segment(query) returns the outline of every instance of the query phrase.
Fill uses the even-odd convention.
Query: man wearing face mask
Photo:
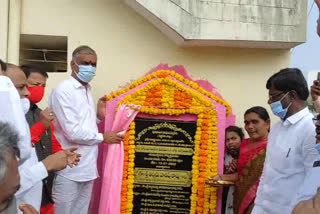
[[[26,87],[26,79],[24,74],[17,66],[10,64],[6,64],[6,70],[2,71],[4,76],[0,77],[8,79],[7,84],[3,85],[8,87],[8,100],[2,100],[3,109],[1,117],[1,122],[7,122],[17,129],[20,137],[19,143],[20,153],[20,163],[22,163],[30,157],[30,151],[31,153],[30,145],[26,142],[30,142],[30,135],[26,121],[24,116],[27,112],[29,108],[29,102],[27,98],[30,94]]]
[[[294,207],[294,201],[298,193],[298,189],[303,182],[307,174],[312,168],[314,161],[318,159],[319,155],[315,147],[314,139],[315,135],[314,131],[315,127],[312,120],[313,116],[309,111],[306,105],[306,101],[309,95],[307,83],[299,69],[293,68],[286,68],[270,77],[266,86],[269,91],[269,103],[274,114],[282,120],[276,123],[270,131],[265,163],[257,193],[255,204],[252,214],[291,214]]]
[[[35,147],[38,159],[41,161],[50,155],[62,150],[61,146],[55,137],[53,131],[54,131],[54,127],[52,122],[54,118],[53,112],[48,108],[42,111],[37,105],[42,99],[44,95],[44,91],[47,81],[48,75],[45,71],[38,67],[30,65],[22,65],[21,68],[24,72],[27,78],[28,91],[29,90],[31,95],[27,98],[30,100],[30,108],[26,115],[27,121],[30,127],[31,139],[31,144]],[[41,207],[40,214],[47,214],[54,213],[53,202],[51,195],[54,173],[50,171],[47,178],[43,180],[43,187]]]
[[[313,214],[320,214],[320,179],[319,181],[320,175],[320,158],[314,162],[312,170],[308,174],[305,179],[304,182],[299,189],[298,194],[295,200],[295,204],[297,204],[292,214],[306,214],[304,213]],[[311,88],[311,95],[313,102],[315,108],[318,113],[320,112],[320,101],[319,97],[320,93],[320,82],[317,80],[315,80],[313,85]],[[320,113],[313,119],[316,126],[316,144],[315,146],[320,155]],[[319,10],[319,18],[320,16],[320,0],[314,0]],[[318,18],[317,32],[320,37],[320,23]]]
[[[54,112],[56,119],[54,122],[55,128],[55,134],[61,145],[64,147],[72,145],[80,145],[78,150],[82,157],[81,161],[77,167],[60,171],[54,180],[53,191],[52,195],[55,203],[55,213],[62,214],[87,214],[93,186],[93,180],[98,177],[97,168],[98,144],[102,142],[105,143],[120,143],[122,137],[115,132],[109,132],[102,134],[98,132],[97,124],[97,120],[104,120],[105,104],[101,98],[98,104],[97,115],[95,110],[89,82],[93,79],[96,74],[97,55],[93,49],[87,46],[80,46],[73,51],[71,65],[72,72],[71,78],[66,80],[59,84],[55,90],[51,94],[49,100],[49,106]]]
[[[3,73],[10,78],[20,97],[22,105],[18,107],[19,99],[13,93],[15,106],[20,112],[17,122],[21,123],[22,129],[17,129],[20,137],[18,145],[20,152],[19,168],[20,180],[20,188],[15,195],[17,200],[17,205],[24,203],[31,204],[38,212],[40,208],[42,192],[42,180],[48,176],[48,172],[51,172],[63,169],[68,165],[73,166],[79,162],[79,155],[73,152],[76,148],[76,147],[62,151],[56,153],[47,157],[43,160],[39,162],[34,148],[32,148],[29,127],[26,121],[24,114],[28,112],[30,106],[30,102],[27,98],[30,94],[27,88],[27,80],[25,75],[21,68],[12,64],[7,64],[7,70]],[[11,122],[12,126],[16,128],[16,124]],[[23,136],[20,132],[24,132]],[[19,210],[18,213],[22,213]]]
[[[27,111],[28,105],[26,98],[24,100],[20,99],[20,96],[18,92],[10,78],[6,75],[8,69],[6,64],[0,60],[1,69],[0,76],[0,101],[1,105],[0,112],[0,122],[6,122],[10,124],[15,127],[19,134],[20,139],[19,142],[19,147],[23,150],[20,155],[20,163],[22,163],[30,157],[29,146],[25,146],[28,139],[30,139],[28,130],[26,127],[24,115]],[[28,97],[28,91],[21,91]],[[25,106],[25,112],[23,112],[23,106]]]

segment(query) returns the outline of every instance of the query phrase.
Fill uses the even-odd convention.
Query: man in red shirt
[[[31,137],[31,144],[35,147],[36,151],[39,161],[43,160],[48,156],[62,150],[61,146],[57,140],[54,135],[54,127],[52,122],[54,118],[53,112],[48,108],[41,110],[36,104],[41,101],[43,97],[48,76],[48,74],[42,69],[35,66],[27,65],[22,65],[21,68],[26,75],[27,79],[28,90],[30,91],[30,95],[28,98],[30,101],[30,108],[26,115],[27,121],[30,127]],[[40,214],[50,214],[54,213],[53,205],[53,201],[51,197],[52,187],[54,177],[54,173],[49,173],[49,176],[43,180],[43,191],[42,196],[41,209]]]

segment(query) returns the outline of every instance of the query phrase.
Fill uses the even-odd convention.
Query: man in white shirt
[[[320,157],[318,160],[314,162],[313,167],[307,174],[303,183],[300,187],[297,195],[294,201],[294,205],[298,203],[293,212],[293,214],[306,214],[304,213],[313,214],[319,214],[320,212],[320,177]],[[318,114],[316,118],[316,134],[317,132],[316,139],[318,145],[320,142],[320,114]]]
[[[1,107],[0,110],[0,115],[4,115],[0,119],[3,122],[7,122],[16,128],[20,138],[18,145],[20,152],[19,168],[20,178],[20,188],[16,193],[17,205],[24,203],[31,204],[38,212],[40,209],[42,190],[42,179],[46,178],[48,174],[48,171],[54,171],[64,169],[68,164],[71,166],[79,161],[79,156],[73,152],[76,148],[62,151],[48,157],[39,163],[34,149],[31,145],[30,133],[29,128],[24,115],[29,109],[28,106],[28,102],[24,102],[24,105],[21,105],[21,101],[26,100],[30,93],[27,89],[27,80],[25,74],[17,65],[7,64],[7,70],[3,73],[6,77],[0,75],[0,93],[3,92],[0,98]],[[6,83],[3,86],[2,83]],[[22,213],[19,210],[18,213]]]
[[[109,132],[102,134],[98,132],[97,123],[97,115],[100,120],[104,119],[105,105],[101,99],[98,106],[98,116],[96,113],[89,83],[92,80],[96,73],[97,56],[94,50],[87,46],[80,46],[74,50],[72,55],[71,68],[72,69],[71,78],[66,80],[59,84],[55,90],[51,94],[49,100],[49,106],[55,114],[57,119],[54,124],[55,126],[55,136],[63,147],[78,145],[79,147],[77,151],[82,155],[82,159],[77,167],[60,171],[54,181],[52,197],[55,203],[55,213],[62,214],[87,214],[92,191],[93,181],[98,177],[97,166],[98,144],[102,142],[107,143],[118,143],[123,139],[114,132]]]
[[[19,143],[19,147],[22,151],[20,153],[20,158],[19,162],[21,163],[30,157],[30,148],[26,143],[30,137],[29,132],[25,128],[25,117],[21,107],[21,103],[20,96],[17,90],[12,82],[9,77],[5,76],[5,71],[7,70],[7,66],[5,63],[1,63],[2,69],[0,75],[0,99],[1,103],[0,116],[0,121],[4,122],[8,122],[10,124],[15,127],[19,134],[20,138]],[[27,97],[28,91],[23,91]]]
[[[303,183],[299,189],[298,193],[295,199],[294,204],[300,203],[294,208],[293,214],[305,214],[303,213],[313,214],[320,213],[320,188],[319,190],[320,184],[320,158],[314,162],[313,167],[308,173]],[[315,110],[319,113],[320,111],[320,101],[319,97],[320,93],[320,82],[315,79],[314,84],[311,88],[311,96],[314,103]],[[320,155],[320,114],[313,120],[316,121],[316,147]],[[315,0],[319,10],[319,18],[320,16],[320,0]],[[317,32],[320,37],[320,24],[318,18]]]
[[[319,155],[315,148],[315,134],[314,129],[315,127],[312,120],[313,116],[306,107],[306,103],[309,93],[307,84],[300,70],[287,68],[280,71],[269,78],[266,85],[269,92],[269,103],[274,114],[282,119],[270,130],[265,163],[263,171],[258,189],[252,214],[291,214],[294,207],[293,203],[297,194],[299,188],[313,164],[319,157]]]

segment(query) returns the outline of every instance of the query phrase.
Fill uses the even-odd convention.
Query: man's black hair
[[[19,67],[24,71],[24,72],[27,78],[29,77],[31,73],[38,73],[42,75],[44,77],[48,78],[48,76],[47,72],[43,69],[39,67],[32,65],[23,65]]]
[[[283,92],[295,91],[300,99],[306,101],[309,95],[309,92],[307,83],[300,69],[296,68],[286,68],[281,70],[277,73],[271,76],[268,80],[266,86],[267,89],[269,89],[273,86],[276,89]]]

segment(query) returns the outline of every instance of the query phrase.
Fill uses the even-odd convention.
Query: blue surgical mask
[[[94,67],[91,65],[78,65],[75,61],[75,63],[79,68],[79,72],[76,74],[78,78],[82,81],[86,83],[88,83],[93,79],[96,74],[95,75],[96,71],[96,67]]]
[[[288,95],[289,92],[285,94],[280,100],[270,104],[271,109],[274,114],[275,115],[282,119],[284,119],[287,114],[287,112],[289,108],[291,105],[291,103],[289,104],[287,108],[284,109],[282,105],[281,100]]]

